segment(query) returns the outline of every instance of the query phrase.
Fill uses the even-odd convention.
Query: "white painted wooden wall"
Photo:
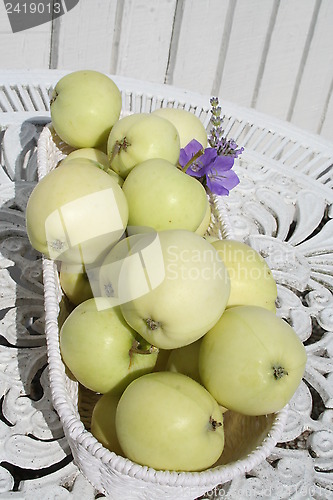
[[[333,141],[333,0],[81,0],[74,8],[61,17],[35,28],[12,34],[4,3],[0,1],[0,69],[40,68],[69,69],[88,68],[154,82],[165,83],[210,95],[218,95],[223,105],[223,99],[267,113],[315,133]]]

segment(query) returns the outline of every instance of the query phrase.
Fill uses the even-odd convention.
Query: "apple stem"
[[[143,348],[141,343],[137,340],[134,340],[131,348],[129,352],[131,357],[134,353],[143,354],[151,354],[159,351],[160,350],[156,347],[152,345],[151,345],[147,348]]]
[[[114,145],[112,151],[111,155],[109,159],[110,164],[111,164],[113,160],[123,149],[125,152],[130,144],[125,136],[123,139],[119,141],[117,140]]]
[[[273,368],[273,374],[275,379],[277,380],[282,378],[283,376],[288,375],[288,371],[284,368],[280,366],[275,366],[275,365],[271,368]]]
[[[222,422],[219,422],[212,418],[214,417],[210,416],[210,418],[209,422],[211,426],[213,431],[216,431],[216,429],[222,426]]]

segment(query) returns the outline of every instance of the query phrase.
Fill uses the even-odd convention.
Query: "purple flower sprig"
[[[243,152],[243,148],[238,148],[237,144],[232,139],[228,140],[224,135],[224,132],[221,126],[223,121],[217,96],[210,99],[211,107],[211,112],[212,116],[211,121],[212,127],[208,139],[208,143],[210,147],[204,148],[197,140],[193,139],[180,151],[179,164],[183,172],[197,178],[204,186],[209,191],[214,194],[223,195],[228,195],[230,191],[240,182],[238,176],[232,169],[235,159]]]
[[[210,99],[211,109],[211,115],[212,113],[211,121],[212,127],[210,131],[210,135],[208,137],[208,144],[213,148],[217,149],[218,155],[229,156],[236,158],[244,151],[243,147],[236,149],[239,147],[233,139],[227,139],[224,135],[224,131],[222,128],[223,119],[221,115],[221,108],[217,97],[213,97]]]

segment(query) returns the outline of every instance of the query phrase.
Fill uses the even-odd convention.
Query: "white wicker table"
[[[235,167],[242,181],[225,202],[236,237],[251,244],[267,259],[278,284],[278,314],[290,322],[306,345],[308,361],[305,377],[289,406],[287,421],[282,438],[269,458],[249,474],[207,494],[204,498],[221,498],[326,499],[333,498],[333,225],[332,217],[333,187],[333,144],[279,121],[220,99],[225,117],[225,130],[246,150]],[[43,317],[43,292],[41,258],[30,246],[25,231],[25,203],[36,181],[36,143],[43,125],[49,121],[48,91],[65,72],[53,71],[3,72],[0,76],[0,128],[1,152],[0,187],[0,389],[1,404],[0,423],[0,499],[93,499],[101,497],[76,468],[50,397]],[[156,85],[113,76],[122,91],[124,102],[130,101],[132,111],[149,111],[147,95],[160,96],[162,106],[165,94],[179,105],[189,102],[207,125],[209,118],[209,97],[162,85]]]

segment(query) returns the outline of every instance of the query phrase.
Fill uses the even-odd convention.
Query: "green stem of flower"
[[[180,167],[180,170],[185,173],[191,164],[195,161],[203,154],[203,150],[199,150],[185,165],[184,167]]]

